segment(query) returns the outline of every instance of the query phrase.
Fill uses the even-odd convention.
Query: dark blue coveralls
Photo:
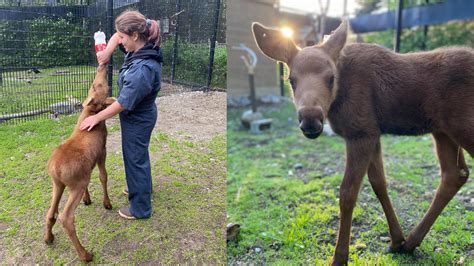
[[[120,114],[120,121],[121,125],[123,158],[129,195],[130,211],[135,218],[146,218],[150,217],[152,212],[151,203],[152,181],[149,154],[148,150],[151,134],[157,119],[157,109],[155,104],[155,100],[160,89],[161,83],[162,55],[160,49],[150,44],[146,44],[142,49],[126,55],[124,63],[119,72],[118,80],[119,92],[117,101],[121,104],[124,109]]]

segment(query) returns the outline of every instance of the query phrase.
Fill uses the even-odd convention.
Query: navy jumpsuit
[[[160,89],[161,81],[162,56],[159,48],[147,43],[143,48],[133,53],[128,53],[125,58],[125,62],[119,72],[118,80],[119,92],[117,100],[124,109],[120,114],[120,118],[122,138],[122,147],[126,178],[129,193],[130,213],[136,218],[147,218],[151,216],[152,209],[151,204],[152,182],[149,154],[148,150],[151,134],[157,119],[157,109],[155,104],[155,100]]]

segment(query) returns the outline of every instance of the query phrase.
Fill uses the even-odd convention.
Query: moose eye
[[[294,92],[296,89],[296,79],[292,78],[289,78],[289,81]]]
[[[331,76],[328,81],[328,87],[331,91],[333,89],[334,81],[334,76]]]

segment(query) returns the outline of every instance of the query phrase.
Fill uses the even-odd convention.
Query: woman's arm
[[[90,131],[94,126],[107,119],[121,112],[123,109],[122,105],[118,102],[116,101],[113,103],[105,109],[95,115],[90,116],[85,119],[80,125],[80,129],[83,130],[87,129],[87,131]]]
[[[117,47],[119,44],[119,38],[118,33],[115,33],[110,39],[107,45],[105,50],[102,51],[97,53],[97,57],[99,64],[107,64],[111,57],[114,51]]]

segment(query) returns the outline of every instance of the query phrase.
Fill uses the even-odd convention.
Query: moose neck
[[[75,130],[80,130],[79,127],[82,122],[88,117],[97,114],[95,113],[98,113],[93,111],[91,106],[87,106],[86,105],[79,116],[78,120],[75,127]]]

